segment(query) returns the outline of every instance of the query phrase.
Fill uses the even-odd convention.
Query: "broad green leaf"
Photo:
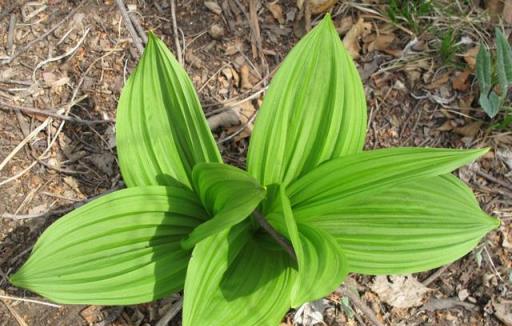
[[[303,223],[320,228],[334,236],[346,258],[351,272],[367,274],[398,274],[425,271],[451,262],[461,257],[470,251],[488,231],[499,226],[499,221],[482,212],[470,189],[451,174],[442,176],[429,177],[393,186],[378,193],[355,200],[348,200],[333,206],[329,209],[319,209],[317,213],[304,219]]]
[[[499,96],[493,91],[491,91],[489,95],[485,96],[484,94],[480,94],[479,101],[479,103],[489,117],[492,118],[496,116],[500,109],[502,102]]]
[[[183,312],[183,326],[203,325],[243,326],[277,326],[290,306],[290,295],[295,275],[291,258],[266,235],[261,233],[250,234],[247,221],[235,226],[232,230],[219,233],[202,241],[195,246],[187,272],[187,276],[185,284],[185,297]]]
[[[501,99],[505,99],[509,88],[512,84],[512,52],[509,44],[507,40],[500,29],[501,28],[496,27],[496,67],[500,89]]]
[[[221,231],[227,229],[248,217],[265,197],[265,189],[251,176],[246,172],[235,167],[219,163],[200,163],[194,168],[192,176],[193,187],[204,205],[212,217],[212,219],[200,225],[190,234],[188,238],[183,240],[182,244],[184,249],[191,249],[196,243],[205,238]]]
[[[287,184],[327,160],[361,151],[364,144],[366,129],[366,105],[362,83],[350,55],[345,51],[329,15],[303,38],[292,50],[283,62],[272,81],[257,117],[250,144],[248,155],[248,171],[264,185],[277,184]]]
[[[311,215],[324,207],[333,207],[343,204],[348,198],[366,198],[371,194],[388,188],[394,185],[423,177],[445,174],[463,165],[471,162],[485,153],[488,149],[462,150],[423,148],[391,148],[365,152],[332,160],[323,164],[295,182],[287,190],[296,218],[300,223],[302,217]]]
[[[487,96],[491,90],[492,86],[492,77],[491,60],[490,53],[482,42],[480,45],[479,51],[477,55],[476,62],[476,66],[477,78],[479,82],[480,88],[480,93]]]
[[[57,302],[68,303],[114,305],[143,303],[161,298],[183,288],[187,265],[190,258],[190,251],[184,251],[180,245],[180,240],[208,217],[194,193],[182,187],[172,187],[152,186],[129,188],[106,195],[79,208],[61,218],[50,226],[38,240],[28,260],[11,278],[11,282],[17,286],[26,288]]]
[[[285,221],[286,229],[283,233],[287,234],[290,239],[297,257],[298,263],[298,269],[297,278],[294,285],[291,296],[291,303],[292,307],[297,307],[306,302],[316,300],[325,296],[339,286],[348,273],[346,262],[341,252],[335,239],[328,233],[321,229],[304,224],[297,225],[288,199],[286,196],[283,188],[281,188],[280,195],[282,206],[282,213]]]
[[[124,180],[128,187],[154,185],[175,185],[174,179],[190,187],[190,179],[194,165],[201,162],[221,162],[221,158],[213,138],[209,130],[197,96],[192,83],[186,72],[175,59],[164,43],[150,33],[148,43],[140,62],[123,89],[119,102],[116,125],[116,137],[120,168]]]

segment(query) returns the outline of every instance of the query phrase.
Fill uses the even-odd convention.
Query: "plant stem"
[[[254,216],[259,225],[282,247],[290,256],[293,260],[297,261],[297,258],[293,248],[289,241],[275,230],[272,226],[266,219],[259,211],[255,210],[253,213]]]

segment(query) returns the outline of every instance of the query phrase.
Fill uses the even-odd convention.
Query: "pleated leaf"
[[[294,47],[283,62],[272,81],[257,117],[250,144],[248,155],[248,171],[264,185],[276,183],[285,185],[327,160],[361,151],[364,144],[366,129],[366,105],[362,83],[352,60],[344,48],[329,15]]]
[[[28,260],[11,278],[12,283],[20,287],[26,288],[59,303],[115,305],[134,304],[152,301],[183,289],[186,270],[190,256],[190,251],[183,251],[179,242],[198,225],[208,217],[197,197],[189,190],[179,187],[151,186],[153,187],[138,187],[117,191],[90,202],[61,218],[50,226],[38,240]]]
[[[338,243],[348,262],[350,271],[369,275],[408,273],[424,271],[452,262],[470,251],[488,231],[499,226],[499,221],[486,215],[480,208],[470,189],[453,175],[446,175],[426,178],[394,186],[376,194],[355,200],[348,200],[333,206],[329,209],[320,209],[302,222],[320,228],[334,236]]]
[[[188,186],[194,165],[201,162],[221,162],[221,158],[206,121],[192,83],[186,72],[179,64],[162,41],[150,33],[148,43],[140,62],[123,89],[118,106],[116,126],[116,137],[120,168],[124,181],[129,187],[151,185],[174,185],[176,180]]]
[[[265,197],[265,189],[251,176],[246,172],[235,167],[219,163],[200,163],[194,168],[192,178],[193,188],[199,196],[204,206],[210,213],[213,218],[199,226],[181,243],[185,249],[191,249],[196,243],[205,238],[221,231],[227,229],[248,217]]]
[[[291,303],[292,307],[298,307],[306,302],[316,300],[325,296],[331,292],[339,286],[347,275],[347,265],[335,239],[328,233],[321,229],[304,224],[297,225],[289,201],[284,192],[282,187],[280,192],[283,216],[285,220],[286,231],[282,233],[288,234],[294,249],[298,262],[298,269],[297,278],[294,285],[291,296]]]
[[[231,231],[225,231],[203,240],[195,246],[188,269],[185,285],[185,298],[183,312],[183,326],[204,325],[243,326],[277,326],[290,306],[290,297],[291,289],[294,283],[295,270],[291,267],[293,263],[287,253],[278,246],[265,234],[250,234],[248,228],[248,221],[234,227]]]
[[[388,188],[394,185],[424,177],[435,176],[448,173],[461,166],[471,162],[485,153],[488,149],[461,150],[422,148],[391,148],[365,152],[332,160],[323,164],[292,184],[287,191],[293,207],[296,219],[300,222],[304,216],[310,216],[324,207],[328,209],[342,204],[350,198],[366,198],[371,194]]]

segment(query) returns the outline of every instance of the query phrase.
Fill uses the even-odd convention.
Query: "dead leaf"
[[[222,13],[222,9],[216,1],[205,1],[204,4],[210,11],[218,15],[221,15]]]
[[[311,11],[312,14],[319,14],[324,12],[331,8],[335,4],[337,0],[308,0],[310,1]]]
[[[240,69],[241,83],[241,88],[244,89],[251,89],[253,86],[249,78],[249,67],[247,64],[243,64]]]
[[[452,120],[446,120],[441,126],[437,128],[437,130],[442,131],[448,131],[452,130],[455,126],[455,122]]]
[[[508,24],[512,24],[512,0],[505,0],[504,2],[504,6],[502,14],[503,18],[504,21]]]
[[[267,8],[271,13],[275,20],[276,19],[279,23],[280,24],[284,24],[285,22],[284,16],[282,7],[278,4],[278,1],[275,1],[268,4],[267,3]]]
[[[368,52],[372,52],[376,50],[381,51],[388,49],[388,48],[394,40],[396,35],[392,34],[380,34],[382,35],[377,36],[374,41],[371,42],[368,46]]]
[[[463,92],[467,91],[470,85],[469,86],[468,78],[471,73],[471,71],[467,69],[463,71],[455,73],[455,78],[452,79],[452,87],[456,90]]]
[[[102,172],[110,176],[113,174],[113,165],[115,161],[115,157],[112,153],[108,152],[103,152],[105,153],[97,154],[93,154],[88,157],[91,162]]]
[[[350,30],[354,23],[352,17],[350,16],[346,16],[341,19],[341,24],[340,22],[339,27],[336,28],[337,32],[342,35],[346,33]]]
[[[295,325],[299,324],[305,326],[311,326],[319,324],[324,324],[323,314],[325,309],[329,307],[328,301],[325,299],[321,299],[313,302],[306,303],[299,307],[293,318],[293,324]]]
[[[359,18],[356,24],[354,24],[344,37],[343,42],[347,50],[353,59],[358,59],[360,55],[359,50],[360,52],[359,38],[365,36],[369,34],[372,26],[371,23],[364,22],[364,18]]]
[[[493,301],[493,305],[495,312],[495,316],[506,325],[508,326],[512,326],[512,301],[510,300],[503,300],[502,299],[500,303]]]
[[[233,109],[238,115],[241,125],[245,126],[243,130],[234,138],[235,141],[239,141],[248,137],[252,134],[253,122],[250,122],[251,118],[256,114],[256,110],[253,104],[249,101],[245,101],[238,106]],[[234,127],[228,132],[235,132],[239,130],[239,127]]]
[[[470,137],[474,138],[478,133],[483,122],[479,121],[475,121],[475,122],[470,123],[462,127],[454,128],[454,132],[465,137]]]
[[[87,307],[80,311],[80,314],[83,319],[90,325],[94,324],[102,318],[101,307],[92,305]]]
[[[474,71],[476,66],[476,57],[479,51],[479,45],[476,46],[466,51],[463,55],[464,59],[472,71]]]
[[[382,301],[396,308],[407,308],[419,306],[423,303],[424,297],[430,290],[412,276],[389,276],[391,283],[386,276],[377,276],[371,286],[371,290],[377,294]]]
[[[504,149],[498,149],[496,152],[496,154],[497,158],[504,162],[508,167],[512,172],[512,150],[506,150],[508,149],[502,150]]]
[[[439,76],[433,81],[428,85],[425,88],[429,90],[437,90],[442,86],[446,84],[450,79],[450,71]]]

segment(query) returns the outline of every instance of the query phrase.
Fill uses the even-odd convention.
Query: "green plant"
[[[431,0],[390,0],[387,7],[387,14],[391,21],[396,24],[400,24],[402,22],[415,33],[417,34],[421,31],[419,19],[422,16],[428,15],[433,9],[433,5]]]
[[[32,290],[57,302],[115,305],[148,302],[184,289],[183,325],[277,325],[287,310],[326,295],[340,284],[349,272],[368,274],[408,273],[428,270],[455,260],[470,251],[485,233],[499,225],[498,221],[482,212],[470,189],[449,172],[485,154],[486,149],[468,150],[397,148],[362,152],[367,123],[364,91],[355,66],[343,47],[330,17],[326,18],[294,47],[273,79],[257,118],[248,155],[248,172],[223,164],[207,125],[190,80],[163,43],[151,35],[143,57],[123,90],[119,103],[117,122],[118,153],[121,171],[128,188],[104,196],[68,214],[49,227],[38,240],[29,259],[11,278],[13,284]]]
[[[496,28],[495,32],[496,36],[496,52],[495,71],[493,71],[491,61],[491,55],[488,49],[481,43],[476,62],[476,73],[480,88],[480,92],[479,103],[489,117],[494,118],[506,102],[508,91],[512,83],[512,51],[506,38],[500,29]],[[504,119],[505,126],[512,121],[512,116],[506,116]],[[497,84],[499,87],[499,93],[494,92],[496,76],[497,76]]]
[[[439,52],[441,58],[444,64],[449,65],[453,65],[454,63],[455,56],[457,52],[458,48],[455,42],[455,36],[453,30],[444,31],[444,32],[440,31],[441,35],[440,39]]]

